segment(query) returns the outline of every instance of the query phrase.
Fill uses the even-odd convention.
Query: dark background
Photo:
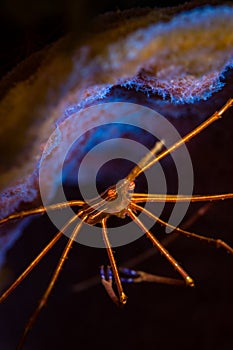
[[[82,292],[74,293],[73,289],[75,285],[97,275],[99,266],[108,262],[104,251],[81,246],[76,244],[73,249],[47,305],[39,317],[28,338],[25,349],[91,349],[97,347],[104,349],[139,349],[143,348],[162,349],[201,349],[227,350],[233,348],[232,324],[233,304],[232,300],[233,290],[233,257],[221,250],[216,250],[198,242],[180,237],[168,246],[171,252],[191,274],[197,283],[195,289],[158,285],[126,285],[125,290],[129,298],[128,302],[124,309],[118,309],[109,299],[100,283],[89,288],[86,283]],[[161,5],[159,1],[101,1],[94,4],[89,1],[40,1],[33,5],[28,1],[10,0],[1,7],[1,58],[0,75],[2,76],[35,51],[54,41],[71,30],[84,35],[96,14],[111,10],[123,9],[138,6]],[[194,140],[189,145],[195,173],[195,193],[210,193],[233,192],[232,185],[233,170],[232,165],[232,153],[233,145],[232,136],[233,118],[232,111],[228,111],[222,120]],[[6,350],[14,350],[27,320],[48,282],[49,277],[66,242],[65,236],[56,247],[4,303],[0,310],[0,348]],[[13,280],[17,276],[56,232],[46,217],[33,220],[9,254],[6,268],[11,273]],[[232,211],[232,201],[225,201],[215,205],[191,227],[192,231],[202,234],[210,234],[214,237],[220,237],[233,246],[232,230],[233,226]],[[176,276],[169,264],[158,254],[135,266],[135,268],[164,275]],[[117,261],[122,265],[129,259],[151,248],[150,242],[143,238],[134,243],[116,250]],[[182,3],[182,1],[163,1],[161,6],[167,6]],[[186,217],[191,217],[200,206],[194,204]],[[163,238],[163,231],[157,227],[155,232],[159,238]],[[232,86],[232,77],[228,81],[228,86]]]

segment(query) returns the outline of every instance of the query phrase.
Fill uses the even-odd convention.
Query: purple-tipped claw
[[[125,275],[125,276],[120,278],[121,280],[121,282],[126,283],[131,283],[135,282],[135,279],[137,279],[139,275],[138,275],[137,271],[127,268],[120,268],[119,270],[121,274]]]
[[[100,268],[100,276],[102,280],[108,281],[112,281],[113,277],[112,271],[110,266],[107,266],[105,270],[105,268],[103,264]]]

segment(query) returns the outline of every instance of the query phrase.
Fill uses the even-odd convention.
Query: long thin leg
[[[233,254],[233,248],[223,241],[219,239],[215,239],[207,237],[202,236],[194,233],[189,232],[180,228],[174,226],[162,220],[158,217],[146,209],[141,207],[141,206],[134,204],[132,204],[132,208],[143,212],[148,216],[159,222],[162,226],[168,227],[175,231],[184,235],[187,237],[198,239],[204,242],[206,242],[213,245],[218,248],[221,247],[228,251],[229,253]]]
[[[128,181],[132,181],[142,173],[153,165],[158,162],[169,154],[170,154],[185,143],[186,143],[205,129],[217,120],[220,119],[224,112],[230,108],[233,104],[233,98],[230,98],[220,110],[215,112],[214,114],[201,124],[173,145],[168,148],[157,156],[143,167],[139,169],[138,166],[134,167],[127,177]]]
[[[233,197],[233,193],[224,194],[210,195],[189,195],[191,196],[185,195],[174,195],[166,194],[168,195],[160,194],[152,194],[134,193],[132,196],[132,200],[134,203],[145,202],[172,202],[176,203],[177,202],[197,202],[212,201],[216,201],[228,199],[232,199]]]
[[[61,256],[48,286],[41,298],[37,307],[33,313],[32,314],[29,320],[26,325],[23,335],[18,345],[17,350],[22,350],[24,344],[29,331],[32,327],[41,310],[44,306],[45,305],[55,283],[59,275],[65,261],[72,246],[72,244],[76,237],[84,221],[80,221],[80,222],[75,228]]]
[[[159,251],[153,248],[148,249],[135,257],[128,260],[124,262],[122,267],[123,269],[123,266],[128,266],[128,268],[133,267],[137,265],[155,255]],[[73,292],[78,293],[82,292],[99,284],[99,275],[97,275],[90,278],[80,282],[73,287]],[[199,209],[187,220],[181,226],[185,229],[191,226],[192,225],[201,217],[207,212],[212,205],[212,203],[208,203],[204,205]],[[166,247],[167,246],[173,242],[179,237],[179,233],[175,233],[167,236],[162,240],[161,244]],[[103,271],[103,267],[101,267],[100,276],[101,274],[101,280],[106,280],[106,277],[104,272]],[[119,267],[119,271],[121,271],[121,267]]]
[[[124,264],[125,265],[129,267],[133,267],[137,265],[156,254],[159,251],[155,250],[153,247],[147,250],[147,251],[137,255],[137,256],[126,261]],[[182,224],[182,228],[185,229],[189,228],[192,225],[201,217],[205,215],[205,214],[209,209],[212,205],[211,203],[208,203],[203,206],[196,211],[193,215]],[[173,242],[179,237],[179,234],[175,232],[174,234],[166,236],[162,241],[161,244],[166,247]]]
[[[164,283],[178,285],[183,285],[185,281],[181,280],[171,279],[167,277],[164,277],[152,274],[149,274],[143,271],[135,271],[137,277],[132,280],[131,282],[135,283],[140,282],[145,282]],[[197,220],[207,212],[212,205],[212,203],[208,203],[203,206],[196,212],[187,220],[182,224],[183,229],[187,228],[194,224]],[[140,254],[136,257],[129,260],[124,264],[129,267],[134,266],[156,254],[158,251],[153,248],[149,248],[146,252]],[[172,242],[179,236],[178,232],[173,234],[168,236],[162,240],[161,244],[165,247]],[[122,269],[125,270],[125,268],[120,267],[118,271],[122,272]],[[128,268],[129,272],[134,270]],[[129,282],[129,281],[125,281],[121,279],[122,282]]]
[[[131,219],[135,221],[138,226],[144,231],[146,235],[157,249],[161,252],[172,265],[178,273],[182,276],[186,283],[188,285],[193,287],[194,286],[194,282],[193,280],[187,273],[178,263],[163,246],[152,234],[138,218],[133,212],[131,209],[128,209],[127,212]]]
[[[37,214],[43,214],[48,211],[52,210],[56,210],[65,208],[71,206],[82,206],[86,203],[84,201],[74,200],[73,201],[69,201],[55,204],[45,207],[39,207],[34,209],[22,211],[18,213],[13,214],[0,220],[0,225],[16,219],[21,219],[25,217]]]
[[[119,274],[116,263],[111,246],[108,236],[107,232],[106,219],[103,219],[102,222],[102,227],[103,237],[108,255],[110,262],[113,274],[118,292],[121,304],[125,304],[127,300],[127,297],[124,292],[123,289],[119,275]]]
[[[73,218],[68,221],[49,243],[43,249],[37,256],[23,272],[0,297],[0,303],[2,303],[15,289],[37,265],[40,261],[49,251],[61,237],[70,224],[72,224],[77,218],[76,214]]]

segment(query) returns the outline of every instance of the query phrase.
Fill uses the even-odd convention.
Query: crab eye
[[[129,191],[133,191],[135,188],[135,182],[133,181],[131,181],[129,185]]]
[[[109,189],[107,193],[108,195],[109,196],[107,197],[114,198],[117,196],[117,192],[116,189]]]

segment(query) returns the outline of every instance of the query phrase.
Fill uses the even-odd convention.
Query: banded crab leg
[[[0,297],[0,303],[2,303],[15,289],[27,276],[37,265],[41,260],[51,249],[55,244],[62,236],[63,234],[67,229],[77,218],[76,214],[75,216],[70,219],[61,229],[55,236],[43,249],[29,265],[17,279],[10,286]]]
[[[119,269],[120,273],[123,273],[127,275],[127,277],[121,277],[121,282],[128,283],[138,283],[142,282],[159,283],[174,285],[184,285],[185,283],[183,280],[171,278],[166,276],[159,276],[154,274],[150,274],[144,271],[139,271],[128,268],[120,267]],[[186,229],[192,225],[202,216],[207,212],[212,205],[212,203],[208,203],[203,206],[196,212],[187,220],[186,220],[182,226],[182,230]],[[147,253],[142,253],[136,257],[126,262],[126,266],[134,266],[138,264],[148,258],[152,256],[157,252],[154,248],[151,248],[145,252]],[[168,236],[162,240],[161,244],[165,247],[172,242],[177,238],[179,234],[175,231],[174,234]]]
[[[116,263],[111,246],[108,236],[107,231],[106,218],[104,218],[101,223],[102,224],[102,228],[103,238],[106,248],[110,263],[112,271],[116,285],[119,297],[119,301],[115,294],[112,287],[112,280],[111,273],[109,273],[109,267],[108,270],[108,278],[106,279],[104,275],[103,270],[101,270],[101,281],[107,292],[113,301],[118,304],[122,305],[126,304],[127,298],[127,297],[124,292]]]
[[[146,235],[157,249],[161,252],[161,254],[165,256],[165,257],[182,277],[186,283],[187,285],[192,287],[194,286],[194,282],[193,280],[188,274],[179,264],[171,255],[167,250],[153,235],[146,227],[130,208],[127,211],[127,213],[136,224],[140,227],[142,231],[144,231]],[[131,208],[134,209],[134,205],[132,205]],[[135,204],[135,208],[136,210],[136,206]]]
[[[202,241],[213,245],[217,248],[221,247],[233,255],[233,248],[231,247],[225,242],[220,239],[216,239],[202,236],[195,233],[190,232],[174,226],[164,221],[146,209],[136,204],[131,204],[132,209],[134,210],[138,210],[145,213],[145,214],[161,224],[162,225],[171,229],[177,232],[186,236],[187,237],[198,239]]]
[[[4,224],[10,221],[11,221],[38,214],[44,214],[48,211],[63,209],[68,207],[75,206],[82,206],[86,203],[84,201],[78,200],[72,200],[74,201],[70,201],[53,204],[45,207],[46,206],[43,206],[36,208],[19,212],[17,213],[12,214],[4,218],[0,219],[0,225]]]
[[[133,193],[132,197],[132,201],[133,203],[152,202],[168,202],[172,203],[181,202],[197,202],[212,201],[216,201],[228,199],[233,199],[233,193],[222,194],[212,195],[185,195],[155,194]]]
[[[28,321],[24,330],[24,332],[18,345],[17,350],[22,350],[23,347],[25,343],[26,338],[29,332],[37,318],[42,309],[45,305],[52,290],[58,278],[62,268],[74,241],[76,238],[80,230],[82,225],[86,218],[86,216],[85,216],[83,221],[81,221],[77,224],[72,233],[72,234],[69,239],[67,244],[64,249],[62,254],[56,267],[48,286],[39,301],[38,305],[32,314]],[[75,218],[78,218],[78,215],[76,215]]]
[[[153,280],[149,274],[143,271],[137,271],[132,268],[155,255],[158,251],[152,247],[147,250],[128,260],[123,263],[124,267],[122,266],[119,267],[120,278],[122,283],[128,283],[151,282],[158,283],[158,278]],[[100,268],[100,274],[80,282],[74,286],[73,290],[76,294],[84,291],[95,286],[99,284],[99,276],[101,277],[101,281],[110,297],[115,303],[119,305],[119,299],[116,295],[113,289],[112,284],[113,274],[109,265],[105,271],[103,264]],[[188,219],[182,224],[182,228],[186,229],[195,223],[201,217],[203,217],[213,204],[211,203],[207,203],[200,208]],[[176,232],[171,235],[166,236],[161,243],[165,247],[174,242],[180,235]],[[123,277],[122,273],[128,269],[128,278]],[[176,285],[185,284],[184,280],[177,280]],[[139,277],[143,275],[142,279],[136,278],[138,279],[133,278],[133,275]],[[166,278],[168,277],[163,277],[155,275],[157,277]],[[165,281],[160,283],[167,283]],[[129,272],[132,271],[132,274]]]

